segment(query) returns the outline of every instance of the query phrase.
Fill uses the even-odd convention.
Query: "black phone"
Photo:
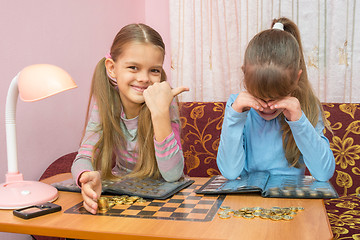
[[[16,216],[24,219],[28,219],[36,217],[55,212],[59,211],[62,209],[60,205],[54,204],[55,203],[46,202],[46,203],[35,205],[14,210],[13,213]]]

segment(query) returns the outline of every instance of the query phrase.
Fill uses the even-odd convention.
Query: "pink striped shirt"
[[[184,161],[180,137],[180,122],[177,113],[176,105],[172,104],[170,109],[172,118],[171,123],[172,129],[172,133],[161,142],[158,142],[154,139],[155,154],[159,170],[163,178],[167,181],[177,181],[183,174]],[[78,178],[83,171],[94,171],[93,167],[91,163],[92,152],[94,146],[98,141],[102,133],[100,126],[99,114],[97,105],[96,104],[92,107],[90,118],[87,124],[85,136],[73,164],[71,169],[75,182],[78,182]],[[122,111],[120,125],[124,133],[126,141],[126,149],[122,151],[116,148],[116,163],[113,169],[113,174],[120,174],[124,172],[130,172],[134,167],[138,157],[137,148],[137,133],[138,117],[128,120]]]

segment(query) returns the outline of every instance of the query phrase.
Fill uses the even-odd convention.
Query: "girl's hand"
[[[157,82],[150,86],[144,91],[143,95],[147,106],[153,115],[155,115],[159,113],[168,112],[169,110],[170,105],[174,97],[181,93],[185,91],[189,91],[189,88],[185,87],[180,87],[172,89],[168,83],[168,82],[164,81],[159,83]]]
[[[265,109],[264,108],[268,107],[267,103],[262,100],[255,97],[249,93],[245,91],[242,92],[241,91],[232,105],[232,107],[235,111],[239,112],[243,112],[248,110],[251,108],[255,109],[256,110],[262,111]]]
[[[102,189],[101,179],[100,174],[98,171],[89,171],[91,172],[86,172],[82,173],[79,179],[80,184],[81,182],[81,188],[82,186],[81,192],[83,199],[83,205],[85,209],[89,212],[93,214],[96,214],[98,206],[97,201],[100,197]]]
[[[172,132],[171,122],[170,115],[170,105],[174,97],[183,92],[190,89],[186,87],[180,87],[172,89],[168,83],[165,81],[160,83],[155,83],[146,89],[143,94],[145,102],[151,113],[151,116],[154,129],[154,136],[156,141],[161,142]]]
[[[268,102],[270,109],[284,109],[283,112],[284,115],[288,121],[296,121],[300,119],[302,115],[302,112],[299,100],[297,98],[288,96],[288,97],[283,98],[281,99]]]

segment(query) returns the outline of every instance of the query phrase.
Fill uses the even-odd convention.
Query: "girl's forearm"
[[[156,141],[161,142],[168,136],[171,134],[172,130],[169,111],[166,111],[162,113],[157,113],[151,114],[153,124],[154,132],[154,136]]]

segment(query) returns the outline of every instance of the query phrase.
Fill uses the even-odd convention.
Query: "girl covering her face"
[[[162,178],[168,181],[177,181],[183,174],[184,162],[180,139],[180,124],[177,105],[173,98],[184,91],[188,91],[188,87],[171,88],[166,80],[166,75],[163,69],[165,46],[160,35],[152,28],[143,24],[131,24],[122,28],[116,36],[110,49],[110,53],[99,61],[94,72],[90,94],[86,124],[80,148],[71,169],[74,180],[81,188],[85,209],[95,215],[97,208],[97,200],[101,194],[101,179],[128,177],[145,177]]]
[[[320,102],[313,92],[307,77],[307,73],[303,55],[299,31],[296,25],[290,20],[286,18],[280,18],[273,21],[272,28],[258,33],[249,43],[245,53],[243,69],[244,75],[244,86],[246,90],[235,95],[231,95],[227,102],[217,158],[217,164],[222,174],[229,179],[236,179],[242,172],[261,171],[268,171],[272,174],[285,174],[295,175],[304,174],[305,166],[317,180],[326,181],[332,177],[335,167],[335,160],[327,139],[323,133],[325,120]]]

